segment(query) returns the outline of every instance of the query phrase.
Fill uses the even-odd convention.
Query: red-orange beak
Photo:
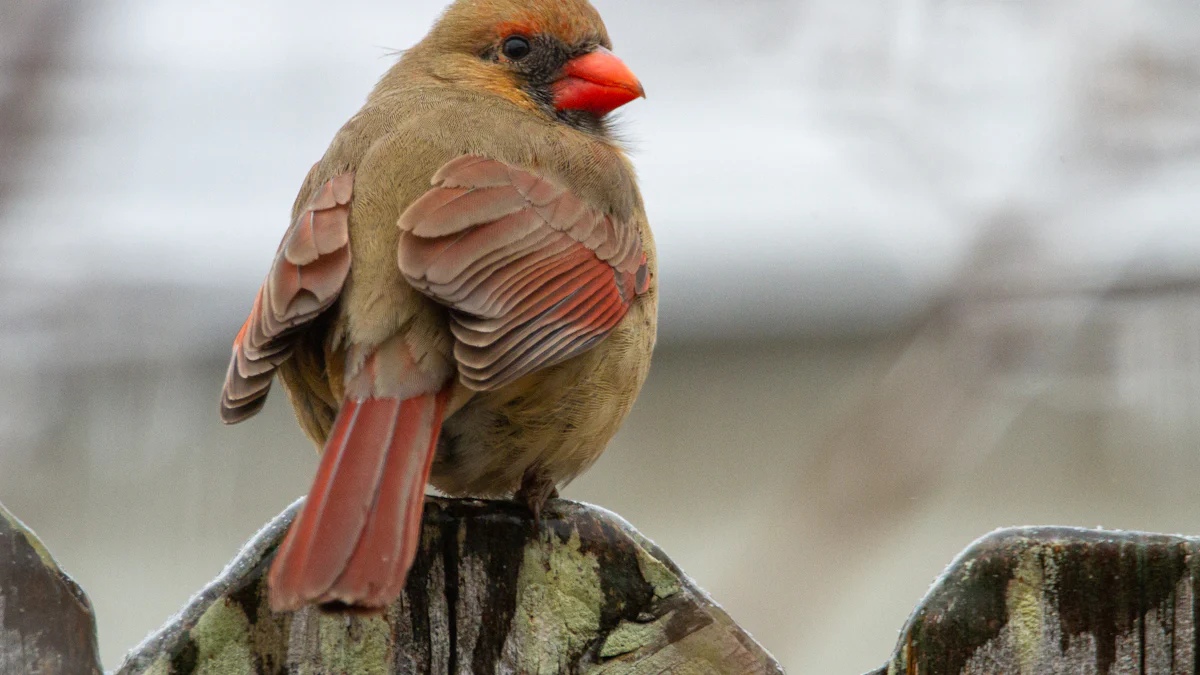
[[[634,100],[646,96],[642,85],[627,66],[610,51],[598,46],[594,51],[571,60],[563,67],[564,77],[553,84],[555,106],[559,111],[578,110],[590,112],[600,117]]]

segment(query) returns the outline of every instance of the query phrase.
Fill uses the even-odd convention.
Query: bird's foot
[[[540,531],[542,510],[546,502],[551,499],[555,499],[559,497],[555,481],[546,476],[532,467],[524,473],[521,486],[515,496],[516,500],[525,504],[533,514],[533,524],[535,536]]]

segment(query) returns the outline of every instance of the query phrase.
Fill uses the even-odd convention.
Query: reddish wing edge
[[[271,269],[255,300],[249,316],[235,339],[220,404],[221,419],[227,424],[238,423],[254,415],[263,407],[276,369],[292,355],[296,330],[310,322],[334,304],[348,275],[351,262],[348,230],[349,206],[353,190],[354,173],[344,173],[323,184],[304,211],[285,234]]]
[[[461,381],[478,392],[497,389],[538,369],[559,363],[591,348],[612,331],[628,311],[634,298],[649,288],[647,261],[636,226],[598,211],[556,183],[497,161],[467,154],[448,163],[432,178],[434,187],[409,207],[400,219],[399,266],[411,285],[451,309],[456,358]]]

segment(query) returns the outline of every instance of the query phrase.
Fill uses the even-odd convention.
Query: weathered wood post
[[[88,597],[57,565],[34,534],[0,505],[0,675],[99,675],[101,671],[94,615]]]
[[[386,613],[375,617],[323,614],[313,609],[282,615],[267,611],[263,575],[296,507],[263,528],[221,575],[162,629],[129,654],[116,674],[259,673],[535,673],[680,673],[781,674],[781,668],[657,548],[621,519],[599,508],[554,501],[537,535],[524,509],[513,504],[431,499],[426,511],[422,548],[403,598]],[[1193,675],[1200,670],[1200,638],[1195,625],[1200,606],[1200,539],[1151,534],[1053,528],[999,531],[978,541],[951,564],[910,619],[889,664],[872,675],[964,675],[1093,673],[1097,675]],[[0,675],[100,673],[93,618],[86,596],[61,572],[33,534],[0,507]]]
[[[943,574],[906,625],[890,664],[876,675],[987,675],[1002,674],[1193,675],[1200,670],[1197,613],[1200,608],[1200,539],[1153,534],[1058,528],[1035,528],[999,531],[980,540],[959,557]]]
[[[701,673],[782,674],[782,669],[651,542],[618,517],[602,509],[563,501],[550,502],[537,532],[526,508],[510,503],[431,499],[426,508],[422,545],[402,598],[385,614],[374,616],[325,615],[312,607],[293,614],[274,614],[268,610],[264,573],[296,509],[295,505],[260,532],[217,580],[198,595],[178,616],[129,655],[117,675],[179,675],[193,673],[394,673],[439,675],[445,673]]]

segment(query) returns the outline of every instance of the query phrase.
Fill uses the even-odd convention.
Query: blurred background
[[[999,526],[1056,524],[1200,533],[1200,171],[1200,5],[1188,0],[596,0],[621,54],[651,93],[623,114],[661,253],[661,345],[639,405],[602,461],[564,494],[616,510],[658,542],[794,673],[860,674],[885,662],[903,622],[941,568],[974,539]],[[443,1],[297,0],[0,0],[0,501],[33,527],[96,603],[105,663],[110,667],[216,573],[251,533],[307,489],[317,458],[278,391],[264,414],[239,428],[222,428],[215,410],[229,345],[270,262],[302,177],[400,49],[421,38]]]

